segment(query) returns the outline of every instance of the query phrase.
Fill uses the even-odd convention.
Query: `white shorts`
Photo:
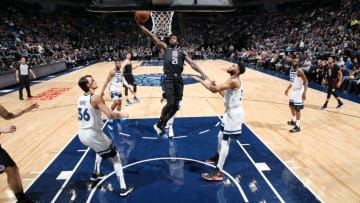
[[[237,109],[232,109],[225,112],[222,119],[221,123],[221,127],[222,125],[224,129],[223,133],[226,134],[230,135],[241,134],[242,132],[242,125],[244,121],[244,113],[243,108],[235,108]]]
[[[302,109],[304,106],[304,101],[302,100],[302,96],[304,89],[302,88],[303,89],[291,90],[289,101],[289,103],[292,107],[293,106],[298,109]]]
[[[81,142],[85,145],[93,149],[96,153],[100,154],[103,152],[104,152],[109,149],[109,148],[112,144],[111,140],[105,135],[103,131],[96,131],[92,129],[81,129],[78,131],[78,135]]]

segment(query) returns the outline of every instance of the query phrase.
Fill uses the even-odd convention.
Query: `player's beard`
[[[227,74],[228,72],[232,77],[235,73],[235,71],[234,70],[227,70]]]

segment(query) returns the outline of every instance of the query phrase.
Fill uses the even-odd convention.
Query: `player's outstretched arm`
[[[193,69],[197,72],[201,74],[201,78],[202,76],[204,80],[205,79],[209,80],[208,76],[204,73],[200,67],[201,66],[199,66],[191,59],[186,52],[184,52],[185,54],[185,60],[191,67]]]
[[[164,55],[165,52],[166,47],[167,49],[167,45],[163,42],[155,35],[148,30],[144,25],[137,23],[139,27],[145,35],[149,36],[155,45],[159,48],[160,48]]]
[[[110,81],[115,74],[116,73],[112,70],[111,70],[108,75],[103,86],[102,87],[100,94],[102,98],[104,96],[104,92]]]
[[[120,118],[127,118],[129,117],[128,113],[124,112],[121,112],[119,113],[111,111],[105,104],[105,102],[103,98],[97,95],[94,95],[91,100],[91,104],[96,108],[100,109],[100,111],[106,115],[108,119],[109,118],[115,119]]]
[[[22,110],[18,111],[14,113],[13,112],[9,112],[6,108],[1,105],[0,106],[0,116],[7,120],[13,119],[20,116],[25,113],[32,111],[34,109],[39,107],[40,106],[36,103],[34,103]]]

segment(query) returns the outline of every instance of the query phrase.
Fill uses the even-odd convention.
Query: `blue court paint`
[[[258,202],[262,201],[271,202],[281,202],[280,198],[287,202],[320,202],[264,144],[244,125],[243,135],[237,139],[232,140],[228,157],[223,170],[229,175],[224,177],[224,181],[214,182],[205,181],[201,177],[201,173],[213,171],[214,166],[206,164],[202,161],[215,154],[217,146],[218,117],[187,117],[185,118],[176,118],[174,125],[175,139],[163,139],[157,136],[152,127],[158,119],[138,119],[116,120],[105,123],[104,132],[112,139],[119,151],[124,169],[125,179],[128,184],[133,184],[136,189],[126,197],[120,197],[119,193],[120,187],[113,170],[112,162],[104,159],[101,171],[109,176],[101,182],[94,183],[89,179],[92,173],[95,155],[93,151],[89,152],[81,162],[71,178],[64,187],[56,202],[158,202],[194,202],[198,203],[243,202]],[[40,176],[26,192],[31,198],[38,202],[50,202],[65,181],[56,179],[57,175],[62,171],[72,170],[78,163],[83,153],[76,150],[86,148],[79,142],[77,135],[54,161]],[[279,198],[257,170],[255,166],[240,147],[236,141],[246,145],[242,146],[256,163],[265,162],[271,170],[262,172],[280,196]]]

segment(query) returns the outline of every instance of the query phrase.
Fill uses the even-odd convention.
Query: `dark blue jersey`
[[[183,71],[184,62],[185,58],[185,54],[183,50],[179,48],[172,48],[168,47],[165,51],[164,62],[163,70],[166,79],[169,79],[181,77],[181,74]]]

